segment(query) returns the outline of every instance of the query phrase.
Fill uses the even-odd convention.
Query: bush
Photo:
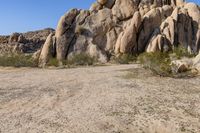
[[[128,64],[136,61],[137,59],[138,58],[134,55],[128,54],[123,54],[117,57],[113,57],[115,58],[113,59],[115,63],[120,64]]]
[[[53,66],[58,67],[59,65],[59,61],[55,58],[50,58],[47,64],[47,66]]]
[[[168,53],[156,52],[152,53],[144,53],[138,56],[138,61],[142,64],[144,68],[149,69],[155,74],[158,75],[166,77],[181,78],[189,78],[194,77],[198,74],[196,73],[198,72],[190,70],[183,72],[181,72],[173,71],[173,66],[171,65],[171,61],[170,57]]]
[[[0,58],[0,66],[7,67],[11,66],[12,67],[37,67],[38,63],[37,62],[33,60],[31,55],[19,54],[7,54],[5,55],[1,55]]]
[[[69,59],[65,61],[63,61],[64,64],[69,66],[73,65],[77,66],[88,65],[86,66],[93,65],[96,63],[96,60],[97,62],[96,58],[92,57],[89,55],[85,53],[79,53],[81,54],[76,54],[72,57]]]
[[[170,66],[171,62],[171,61],[168,54],[166,53],[158,52],[156,52],[152,53],[144,53],[138,56],[138,60],[142,65],[143,63],[144,68],[148,68],[149,69],[156,74],[163,76],[170,76],[172,74],[171,65]]]
[[[177,47],[175,47],[173,51],[173,54],[175,54],[175,56],[177,59],[181,59],[182,57],[186,57],[190,58],[195,57],[195,54],[192,54],[187,51],[187,49],[181,46]]]

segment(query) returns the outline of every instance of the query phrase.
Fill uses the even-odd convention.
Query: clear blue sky
[[[4,35],[9,34],[13,32],[23,32],[40,29],[46,28],[48,27],[55,28],[60,17],[68,10],[72,8],[75,8],[88,9],[90,6],[95,0],[1,0],[0,7],[0,35]],[[199,4],[200,4],[200,0],[189,0]]]

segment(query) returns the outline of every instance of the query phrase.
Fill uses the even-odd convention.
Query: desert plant
[[[186,72],[181,72],[173,71],[173,66],[171,65],[171,61],[169,53],[155,52],[151,53],[144,53],[138,56],[138,61],[142,64],[144,68],[149,69],[155,74],[158,75],[166,77],[181,78],[188,78],[193,77],[197,75],[197,73],[192,71],[193,70],[184,71]]]
[[[112,59],[114,63],[121,64],[128,64],[136,61],[137,59],[138,58],[134,55],[130,54],[123,54],[121,55],[117,56],[119,57],[113,57],[113,59]]]
[[[175,47],[173,51],[172,51],[175,56],[177,59],[181,59],[182,57],[186,57],[190,58],[195,56],[195,54],[191,53],[188,52],[187,49],[181,46],[177,46],[179,47]]]
[[[66,60],[62,62],[66,65],[72,66],[70,65],[74,66],[72,65],[77,66],[88,65],[86,66],[90,65],[94,65],[97,60],[95,59],[97,58],[92,57],[89,55],[85,53],[79,53],[81,54],[76,54],[72,56],[72,57],[67,60]]]
[[[48,66],[53,66],[58,67],[59,65],[59,61],[55,58],[51,57],[48,62],[47,65]]]
[[[150,53],[144,53],[138,56],[138,60],[142,65],[143,63],[144,68],[148,68],[149,69],[153,72],[159,75],[166,76],[167,76],[171,75],[172,71],[171,72],[171,67],[170,65],[171,61],[168,54],[167,53],[157,52],[154,52]]]
[[[37,66],[37,62],[33,60],[31,55],[19,54],[15,54],[11,53],[13,54],[9,54],[1,55],[0,58],[0,66],[9,67],[9,66],[16,67],[35,67]]]

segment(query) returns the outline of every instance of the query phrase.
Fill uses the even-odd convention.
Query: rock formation
[[[200,10],[199,6],[192,3],[187,3],[183,0],[98,0],[91,6],[90,10],[83,10],[73,9],[69,11],[60,19],[54,36],[50,36],[55,38],[55,43],[56,49],[54,54],[60,62],[76,54],[83,52],[95,57],[99,58],[99,61],[104,62],[108,61],[111,55],[128,54],[126,53],[135,54],[144,52],[167,51],[171,50],[179,45],[184,46],[190,53],[198,53],[200,46]],[[50,54],[47,51],[46,54]],[[45,45],[43,48],[46,49]]]
[[[101,62],[107,62],[112,55],[117,56],[123,54],[139,54],[143,52],[170,51],[180,45],[186,48],[191,53],[198,53],[200,48],[200,10],[199,6],[193,3],[187,3],[183,0],[98,0],[92,4],[89,10],[72,9],[62,16],[59,21],[55,32],[52,30],[47,30],[43,32],[46,35],[40,35],[40,33],[29,33],[23,34],[15,33],[9,37],[5,36],[0,38],[0,43],[5,44],[9,44],[13,51],[23,51],[21,52],[37,51],[37,55],[39,60],[40,66],[44,66],[48,61],[48,56],[56,57],[62,66],[62,61],[71,57],[76,54],[85,53],[97,58]],[[38,52],[37,50],[41,48]]]
[[[13,53],[33,53],[35,52],[42,47],[47,37],[50,33],[54,32],[54,30],[49,28],[47,29],[30,32],[24,33],[13,33],[12,35],[8,36],[0,36],[0,54]]]

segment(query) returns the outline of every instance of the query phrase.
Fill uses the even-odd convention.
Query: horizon
[[[8,35],[17,32],[21,33],[30,31],[41,30],[47,28],[51,28],[55,29],[60,18],[63,15],[69,10],[73,8],[84,9],[89,9],[90,5],[97,0],[84,0],[84,3],[80,3],[81,0],[72,0],[74,1],[68,0],[62,0],[58,1],[50,0],[33,0],[28,1],[26,0],[15,1],[9,0],[2,0],[0,7],[0,15],[1,19],[0,24],[0,35]],[[200,1],[196,0],[189,0],[186,2],[193,2],[199,5],[200,5]]]

